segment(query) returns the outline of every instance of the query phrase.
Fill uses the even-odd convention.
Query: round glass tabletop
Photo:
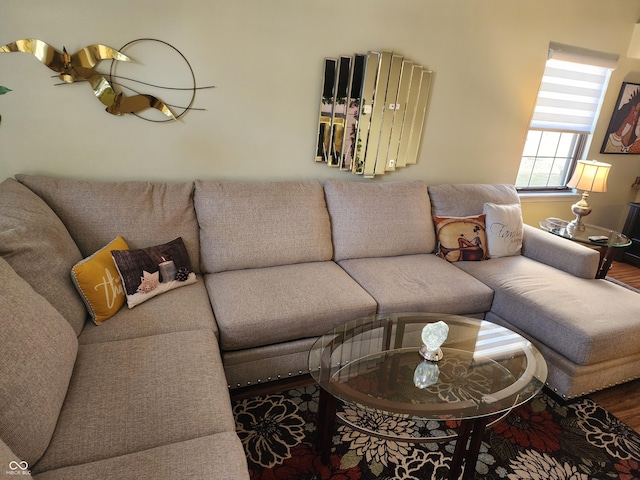
[[[315,342],[309,354],[309,368],[312,376],[323,389],[348,406],[380,412],[390,415],[409,415],[423,419],[444,420],[463,420],[504,413],[529,400],[542,389],[547,375],[547,366],[541,354],[529,341],[512,331],[487,321],[453,315],[425,313],[402,313],[373,316],[351,321],[326,333]],[[443,356],[439,361],[426,361],[419,353],[422,343],[421,333],[426,324],[444,321],[449,328],[448,336],[441,347]]]

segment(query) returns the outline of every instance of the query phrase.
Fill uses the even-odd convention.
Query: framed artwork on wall
[[[640,84],[627,82],[623,82],[620,91],[601,149],[600,153],[621,154],[640,154],[640,126],[638,122],[640,115]]]

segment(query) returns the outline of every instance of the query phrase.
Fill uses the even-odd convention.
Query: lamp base
[[[572,205],[571,209],[576,218],[567,225],[567,229],[570,233],[576,231],[580,232],[585,230],[585,226],[581,218],[590,214],[592,210],[590,206],[588,205],[587,200],[589,193],[586,191],[582,193],[582,199],[576,203]]]
[[[571,234],[574,232],[582,232],[586,230],[586,228],[580,217],[577,217],[577,218],[568,223],[566,227],[567,231]]]

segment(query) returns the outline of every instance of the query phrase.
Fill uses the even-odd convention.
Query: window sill
[[[521,203],[548,202],[561,202],[574,201],[578,198],[580,198],[580,194],[570,191],[565,192],[520,192],[518,193]]]

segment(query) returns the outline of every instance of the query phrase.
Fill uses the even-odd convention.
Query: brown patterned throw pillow
[[[437,255],[445,259],[450,262],[463,261],[478,261],[488,259],[485,223],[485,214],[481,215],[466,217],[451,217],[433,216],[435,224],[438,241]]]
[[[196,282],[196,275],[192,272],[190,260],[183,241],[180,237],[168,243],[137,250],[112,250],[111,252],[124,286],[128,307],[131,308],[153,297],[170,290]]]

